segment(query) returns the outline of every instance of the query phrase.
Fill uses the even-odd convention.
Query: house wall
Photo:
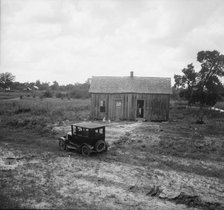
[[[169,102],[170,96],[167,94],[139,94],[135,93],[109,94],[91,93],[91,115],[92,119],[102,119],[104,118],[112,120],[136,120],[137,114],[137,100],[144,100],[144,116],[143,118],[149,121],[167,121],[169,118]],[[105,101],[105,112],[100,112],[100,103],[101,99]],[[121,107],[116,105],[120,105],[119,100],[121,103]]]

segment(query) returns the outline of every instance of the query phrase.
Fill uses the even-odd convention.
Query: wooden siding
[[[137,100],[144,100],[144,116],[143,118],[149,121],[167,121],[169,118],[169,98],[170,98],[169,94],[142,94],[132,93],[134,94],[129,93],[125,94],[126,93],[118,94],[109,94],[91,93],[91,115],[92,119],[102,119],[105,117],[106,119],[115,120],[117,119],[116,114],[116,101],[121,101],[122,105],[119,111],[120,114],[119,119],[122,120],[136,120],[137,112]],[[100,103],[101,99],[105,101],[105,112],[100,112]]]

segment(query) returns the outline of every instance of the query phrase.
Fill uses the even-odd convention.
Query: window
[[[102,128],[98,129],[95,129],[95,135],[100,135],[104,134],[104,129]]]
[[[122,104],[121,101],[116,101],[116,107],[121,107]]]
[[[73,135],[76,135],[76,127],[73,127],[72,125],[72,129]]]
[[[89,129],[88,128],[76,127],[76,132],[78,136],[88,137],[89,135]]]
[[[85,128],[83,128],[83,136],[84,136],[88,137],[89,133],[89,129]]]
[[[82,135],[82,128],[80,127],[76,127],[76,131],[77,135]]]
[[[100,102],[100,112],[105,112],[105,102],[106,101],[102,100]]]
[[[102,128],[100,129],[99,130],[99,134],[103,134],[103,128]]]

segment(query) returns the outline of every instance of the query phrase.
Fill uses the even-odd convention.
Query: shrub
[[[49,90],[48,90],[43,93],[43,97],[48,98],[52,98],[53,96],[52,92]]]
[[[15,114],[26,113],[26,112],[30,112],[32,110],[29,108],[20,108],[16,110],[15,113]]]
[[[59,92],[56,93],[56,98],[63,98],[64,97],[63,93]]]
[[[63,99],[67,97],[68,99],[69,97],[68,93],[57,92],[56,94],[56,98],[60,98]]]

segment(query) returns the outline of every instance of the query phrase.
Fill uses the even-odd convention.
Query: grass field
[[[0,100],[0,119],[5,126],[10,126],[18,128],[26,128],[35,130],[41,133],[47,133],[51,129],[53,124],[57,123],[59,124],[65,121],[75,122],[83,120],[87,120],[89,117],[89,108],[90,100],[88,99],[85,100],[81,99],[73,99],[69,100],[63,99],[65,100],[54,98],[46,98],[42,99],[38,98],[22,98],[24,99],[4,100]]]
[[[19,93],[19,91],[13,92],[0,91],[0,100],[11,99],[17,98],[21,96],[21,95],[25,95],[27,93],[23,92],[20,91]]]

